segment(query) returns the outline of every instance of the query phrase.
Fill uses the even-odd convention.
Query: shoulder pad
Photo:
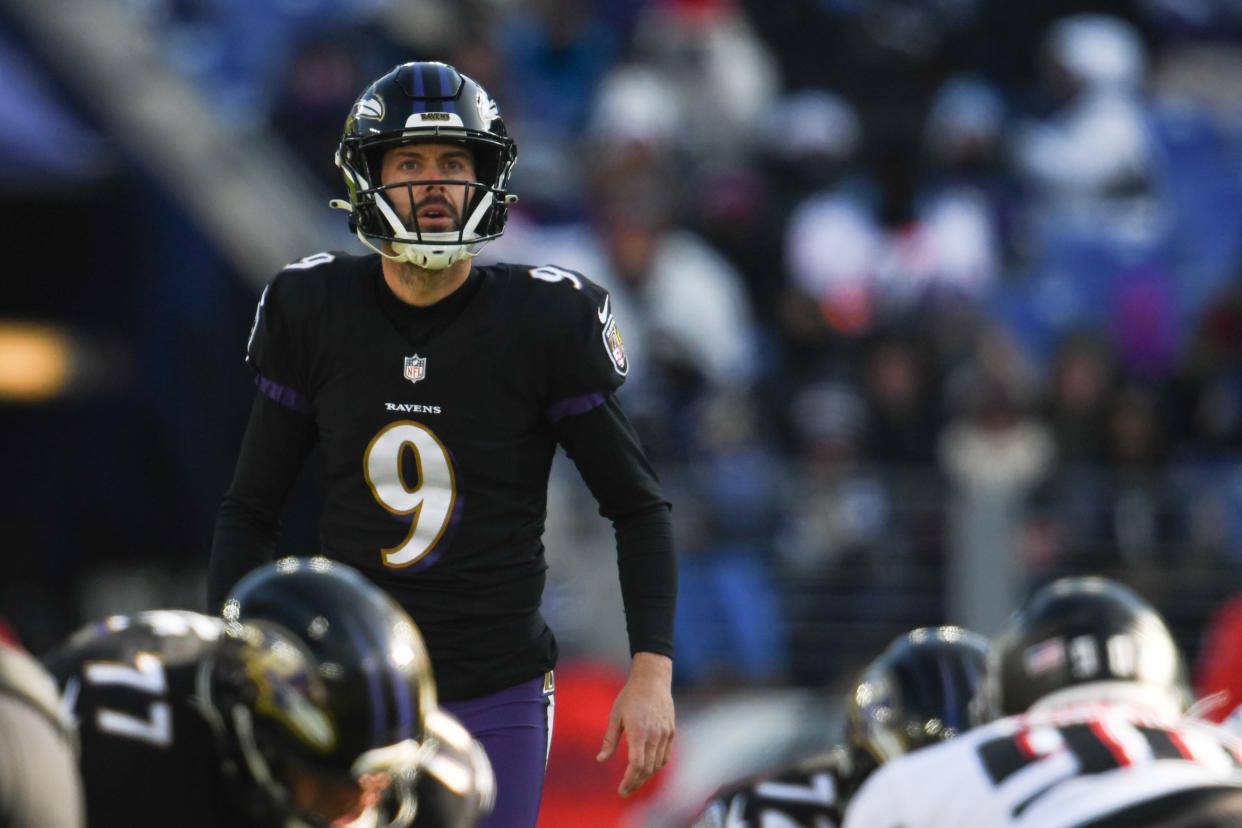
[[[58,731],[67,736],[72,731],[61,707],[60,696],[54,679],[41,665],[25,652],[5,646],[0,646],[0,693],[24,701],[46,718]]]

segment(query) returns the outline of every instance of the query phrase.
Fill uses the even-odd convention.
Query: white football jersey
[[[1070,828],[1178,791],[1224,785],[1242,787],[1242,740],[1215,725],[1197,720],[1168,718],[1131,705],[1114,703],[1072,706],[1005,718],[972,730],[948,742],[923,749],[885,764],[868,779],[846,809],[844,828]]]

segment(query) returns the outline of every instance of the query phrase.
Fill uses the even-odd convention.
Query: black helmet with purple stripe
[[[435,271],[475,254],[481,244],[503,234],[509,205],[517,199],[506,191],[517,151],[492,98],[478,83],[444,62],[414,62],[398,65],[368,86],[350,110],[335,160],[347,184],[349,201],[333,200],[332,205],[350,211],[350,226],[365,245],[390,258]],[[385,187],[379,179],[383,153],[397,145],[428,141],[461,143],[473,154],[477,180],[468,183],[452,182],[467,189],[460,225],[456,230],[429,232],[403,221],[389,195],[391,189],[428,182],[405,182]]]
[[[897,637],[866,669],[846,699],[847,743],[851,759],[851,773],[844,792],[851,795],[870,773],[892,759],[957,736],[974,725],[970,709],[983,683],[988,640],[979,634],[958,626],[921,627]]]
[[[232,762],[253,782],[253,792],[286,823],[320,825],[331,821],[299,809],[289,786],[290,778],[308,776],[349,786],[368,774],[388,774],[392,785],[414,785],[426,751],[426,716],[437,707],[435,687],[424,643],[413,621],[392,598],[351,567],[323,558],[286,558],[255,570],[239,581],[227,598],[224,609],[226,638],[215,659],[205,696],[225,737]]]

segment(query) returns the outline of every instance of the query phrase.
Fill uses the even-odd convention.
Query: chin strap
[[[328,203],[331,208],[348,212],[351,229],[364,246],[385,258],[395,262],[407,263],[426,270],[440,270],[464,259],[472,258],[478,254],[478,250],[470,248],[478,243],[465,239],[457,243],[447,240],[441,240],[437,242],[392,240],[393,253],[388,253],[375,244],[363,233],[356,220],[354,206],[348,201],[341,199],[331,199]],[[420,248],[441,244],[457,249],[447,256],[430,254]],[[510,194],[505,196],[504,203],[509,206],[518,202],[518,196]]]

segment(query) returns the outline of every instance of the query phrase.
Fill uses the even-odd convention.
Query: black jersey
[[[68,708],[79,724],[80,756],[88,826],[210,828],[222,825],[251,826],[227,797],[214,734],[198,706],[196,686],[200,664],[214,652],[223,622],[194,613],[179,611],[153,611],[134,617],[116,616],[85,629],[44,660],[61,687]]]
[[[277,276],[261,298],[247,352],[263,396],[288,414],[289,429],[309,428],[322,450],[325,493],[319,552],[357,567],[396,598],[416,620],[427,642],[442,699],[477,697],[540,675],[554,665],[555,640],[539,612],[546,570],[542,540],[549,473],[558,442],[567,448],[609,518],[658,512],[667,524],[667,505],[634,435],[612,397],[629,368],[607,292],[581,275],[553,267],[475,266],[464,286],[429,308],[410,307],[393,296],[383,279],[379,258],[321,253],[294,264]],[[633,648],[671,653],[672,582],[645,591],[641,582],[673,564],[633,564],[628,579],[623,564],[622,583]],[[245,447],[231,494],[239,507],[266,514],[288,486],[251,486],[245,493]],[[258,543],[241,535],[223,536],[219,521],[212,559]],[[597,435],[584,435],[577,424],[590,416],[602,423]],[[671,541],[645,544],[672,561]],[[611,446],[607,459],[592,461],[595,444]]]
[[[838,828],[842,819],[841,794],[844,760],[843,752],[834,751],[806,759],[779,770],[759,775],[725,786],[712,797],[693,828],[761,828],[772,825],[806,828]]]

